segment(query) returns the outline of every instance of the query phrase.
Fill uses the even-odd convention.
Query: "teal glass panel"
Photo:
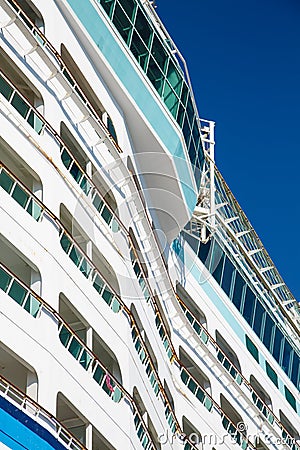
[[[91,185],[89,181],[88,180],[85,175],[84,175],[81,181],[80,186],[83,191],[86,195],[88,195],[90,191],[92,186]]]
[[[296,400],[292,393],[290,391],[286,386],[284,386],[285,394],[285,396],[287,400],[294,410],[297,412],[296,404]]]
[[[25,310],[35,318],[36,318],[38,314],[41,307],[41,302],[37,299],[31,294],[29,294],[26,299],[24,306],[23,306]]]
[[[151,56],[149,62],[148,67],[147,74],[151,82],[156,90],[159,94],[160,95],[162,95],[164,81],[164,77],[161,71]]]
[[[254,358],[255,358],[258,363],[259,361],[259,355],[258,350],[254,343],[250,340],[250,339],[246,334],[246,346],[249,351]]]
[[[9,290],[8,295],[21,305],[23,302],[28,291],[15,280],[14,280]]]
[[[141,275],[138,281],[139,281],[139,284],[142,290],[143,291],[146,285],[145,280],[143,276],[144,275]]]
[[[104,286],[104,282],[103,281],[98,274],[97,274],[93,283],[93,286],[100,294]]]
[[[121,390],[116,386],[114,391],[113,396],[112,398],[114,402],[118,403],[122,399],[123,395]]]
[[[27,121],[38,134],[40,134],[44,126],[44,123],[39,117],[33,110],[31,110],[28,116]]]
[[[118,3],[116,3],[112,21],[116,27],[124,41],[128,44],[129,44],[130,37],[132,28],[132,24],[131,23],[121,8]]]
[[[26,209],[27,212],[37,221],[39,221],[40,217],[41,217],[42,209],[36,201],[32,199],[30,199],[29,203]]]
[[[0,287],[5,293],[7,289],[10,282],[12,278],[13,277],[6,272],[6,271],[1,268],[0,269]]]
[[[198,388],[196,394],[197,399],[202,403],[204,402],[205,396],[205,395],[202,389],[200,388]]]
[[[106,303],[110,305],[113,297],[113,293],[110,291],[108,287],[105,287],[104,292],[103,290],[102,296]]]
[[[208,397],[206,397],[204,403],[205,406],[208,411],[211,411],[212,407],[213,404],[211,399]]]
[[[15,92],[11,101],[12,106],[18,111],[23,118],[25,118],[30,108],[28,104],[23,100],[17,92]]]
[[[6,192],[10,193],[11,190],[14,183],[14,181],[7,173],[3,168],[0,174],[0,185]]]
[[[169,60],[169,62],[167,74],[167,78],[174,91],[175,91],[178,96],[180,96],[181,92],[182,80],[182,78],[178,71],[171,60]],[[194,110],[193,113],[194,115]]]
[[[186,113],[185,116],[182,129],[184,136],[184,137],[186,144],[187,148],[189,146],[190,138],[191,133],[190,128],[187,117]]]
[[[106,13],[110,18],[112,17],[113,9],[115,2],[115,0],[98,0],[102,6]]]
[[[71,336],[71,332],[63,325],[61,329],[59,334],[59,338],[62,344],[66,347],[68,344],[69,340]]]
[[[136,32],[137,31],[134,31],[132,37],[130,48],[131,51],[134,56],[144,71],[146,71],[149,54],[147,48]]]
[[[104,206],[103,210],[101,214],[101,215],[105,221],[108,225],[110,224],[113,217],[113,216],[109,209],[105,206]]]
[[[135,20],[135,28],[139,34],[139,35],[147,47],[149,48],[149,45],[151,42],[152,33],[152,29],[149,24],[146,18],[140,8],[138,8],[138,9]]]
[[[75,160],[71,166],[70,173],[77,183],[80,181],[83,174],[83,173],[79,167],[76,163]]]
[[[118,313],[120,311],[121,307],[121,306],[118,300],[114,297],[113,301],[111,306],[114,313]]]
[[[61,158],[64,165],[67,169],[70,167],[72,160],[72,158],[66,149],[65,149],[62,151]]]
[[[162,71],[164,73],[165,73],[168,60],[168,56],[162,44],[156,35],[154,35],[152,45],[151,53],[154,59]]]
[[[68,238],[66,234],[63,234],[60,241],[61,245],[63,249],[66,253],[68,252],[71,246],[71,242],[69,238]]]
[[[117,220],[113,218],[111,226],[112,231],[115,233],[117,233],[120,229],[119,222],[118,224]]]
[[[188,383],[188,387],[190,391],[194,394],[196,391],[197,387],[197,383],[192,379],[190,379]]]
[[[18,203],[24,208],[27,203],[29,196],[18,184],[16,184],[13,191],[11,195],[17,202]]]
[[[93,199],[93,204],[97,210],[99,212],[101,209],[104,203],[103,202],[99,196],[100,195],[96,194],[95,195]]]
[[[179,102],[177,97],[171,87],[167,81],[164,86],[164,89],[163,98],[166,105],[174,117],[176,118],[177,111]]]
[[[182,368],[181,374],[181,378],[185,385],[186,384],[187,384],[189,377],[188,373],[183,369]]]
[[[201,337],[202,341],[206,344],[208,341],[208,335],[203,331],[202,330]]]
[[[93,377],[95,381],[99,384],[101,384],[103,380],[105,373],[103,369],[98,365],[97,366],[94,373]]]
[[[115,385],[114,381],[107,375],[106,374],[105,380],[102,386],[102,389],[110,396],[111,396],[113,392],[112,389],[114,389]]]
[[[82,255],[80,251],[79,251],[73,244],[69,255],[70,259],[74,262],[74,264],[78,267],[81,261],[82,257]]]
[[[186,108],[187,114],[189,122],[191,128],[193,127],[194,119],[194,110],[190,93],[189,92]]]
[[[92,360],[92,356],[84,349],[81,354],[79,362],[84,368],[86,370],[88,369]]]
[[[280,331],[278,327],[276,327],[275,332],[274,342],[273,349],[273,355],[277,362],[279,362],[281,353],[281,349],[283,340],[283,336],[281,330]]]
[[[186,314],[186,316],[188,320],[191,324],[193,323],[194,319],[193,317],[189,311],[187,311]]]
[[[0,75],[0,91],[3,96],[8,100],[9,100],[12,94],[13,90],[13,89],[5,79]]]
[[[69,351],[75,359],[77,359],[79,355],[81,350],[82,350],[82,346],[77,339],[73,336],[70,344],[68,349]]]
[[[86,278],[88,278],[92,270],[92,266],[89,263],[84,257],[83,259],[80,266],[80,271],[83,273]]]

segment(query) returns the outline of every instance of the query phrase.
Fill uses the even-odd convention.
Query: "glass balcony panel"
[[[93,199],[93,204],[97,210],[99,213],[104,203],[101,199],[97,193],[96,193]]]
[[[121,5],[129,18],[132,22],[134,21],[134,17],[136,9],[136,1],[134,0],[118,0]]]
[[[13,277],[6,272],[6,271],[1,268],[0,269],[0,287],[5,293],[7,289],[12,278]]]
[[[114,390],[114,392],[112,398],[115,403],[119,403],[123,396],[123,394],[121,390],[116,386]]]
[[[64,149],[61,154],[61,158],[64,165],[68,170],[70,166],[72,161],[72,158],[66,149]]]
[[[25,207],[29,198],[29,195],[17,184],[16,184],[11,195],[13,199],[17,201],[23,208]]]
[[[82,259],[82,255],[80,251],[79,251],[73,244],[69,255],[71,260],[72,260],[77,267],[78,267]]]
[[[130,49],[131,49],[132,53],[144,71],[146,71],[149,54],[147,47],[145,45],[141,39],[136,32],[137,31],[133,31],[133,32]]]
[[[82,349],[82,346],[77,339],[73,336],[70,344],[68,349],[69,351],[75,359],[77,359]]]
[[[111,292],[107,286],[106,286],[102,294],[102,296],[105,301],[108,305],[110,305],[113,297],[113,293]]]
[[[87,178],[86,179],[86,175],[85,177],[84,175],[81,181],[80,186],[83,191],[86,195],[88,195],[92,187]]]
[[[197,334],[200,335],[201,329],[200,325],[196,322],[194,322],[193,327]]]
[[[8,193],[10,193],[13,185],[14,184],[14,180],[10,177],[4,169],[3,168],[0,174],[0,186]]]
[[[15,280],[14,280],[9,290],[8,295],[21,305],[23,302],[28,291]]]
[[[85,370],[89,370],[88,369],[92,360],[92,356],[84,349],[81,354],[79,362],[83,366]]]
[[[205,395],[202,389],[198,388],[197,393],[196,391],[196,396],[198,400],[202,403],[204,402],[205,396]]]
[[[27,115],[30,108],[28,104],[23,100],[17,92],[15,92],[11,101],[12,106],[18,111],[23,118],[25,118]]]
[[[112,309],[114,313],[118,313],[120,311],[121,307],[121,306],[118,300],[114,297],[112,304]]]
[[[40,217],[41,217],[42,209],[36,201],[32,199],[30,199],[29,203],[26,209],[27,212],[37,221],[39,221]]]
[[[67,235],[65,234],[63,234],[60,241],[62,247],[65,252],[68,253],[69,250],[71,246],[71,242]]]
[[[124,41],[128,44],[129,44],[131,32],[132,30],[132,25],[128,18],[122,9],[117,2],[115,6],[113,17],[113,22],[120,34]],[[124,4],[128,3],[123,0]]]
[[[78,165],[74,162],[73,163],[71,167],[70,172],[70,173],[76,182],[79,183],[83,174],[83,173],[80,169]]]
[[[187,384],[189,377],[188,373],[183,369],[182,368],[181,374],[181,378],[185,385],[186,384]]]
[[[100,386],[102,382],[105,374],[104,370],[98,365],[97,365],[96,369],[93,375],[94,380],[95,380]]]
[[[188,88],[185,82],[183,82],[183,84],[181,94],[181,98],[180,98],[183,105],[186,106],[186,103],[188,95]]]
[[[59,333],[59,338],[62,344],[63,344],[66,348],[68,344],[71,336],[71,332],[63,325]]]
[[[197,387],[197,383],[192,379],[190,379],[188,383],[188,387],[190,391],[194,394],[196,391]]]
[[[177,114],[177,119],[176,117],[177,122],[181,128],[183,126],[183,122],[185,110],[182,104],[180,102]]]
[[[86,278],[88,278],[92,270],[92,268],[88,261],[84,258],[83,259],[80,266],[80,270]]]
[[[104,282],[103,281],[98,274],[95,277],[95,279],[93,283],[93,287],[100,293],[101,293],[104,286]]]
[[[110,224],[113,217],[113,216],[109,209],[105,206],[104,206],[103,210],[101,214],[101,215],[105,221],[108,225]]]
[[[29,313],[35,318],[36,318],[40,310],[41,306],[41,302],[37,299],[31,294],[29,294],[26,299],[24,306],[23,306],[25,310]]]
[[[0,91],[3,96],[9,101],[13,92],[13,89],[7,81],[0,75]]]
[[[27,121],[38,134],[42,134],[41,133],[45,124],[33,110],[31,110],[27,119]]]

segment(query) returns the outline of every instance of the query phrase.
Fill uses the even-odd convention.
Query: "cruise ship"
[[[145,450],[233,450],[300,450],[300,382],[299,306],[215,164],[214,122],[199,117],[185,60],[163,24],[151,0],[0,0],[1,56],[0,93],[1,121],[0,156],[0,449]]]

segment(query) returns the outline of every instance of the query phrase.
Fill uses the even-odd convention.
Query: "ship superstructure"
[[[0,89],[1,125],[0,150],[0,296],[1,300],[0,351],[0,448],[117,450],[130,449],[300,449],[299,354],[299,307],[214,163],[214,123],[199,118],[185,61],[156,13],[153,3],[147,0],[0,0],[1,58]]]

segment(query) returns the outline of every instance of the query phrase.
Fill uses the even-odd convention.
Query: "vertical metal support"
[[[215,122],[210,121],[209,124],[210,131],[209,132],[209,136],[210,170],[210,221],[212,228],[213,230],[215,226],[215,148],[214,150],[215,145],[214,134]]]

